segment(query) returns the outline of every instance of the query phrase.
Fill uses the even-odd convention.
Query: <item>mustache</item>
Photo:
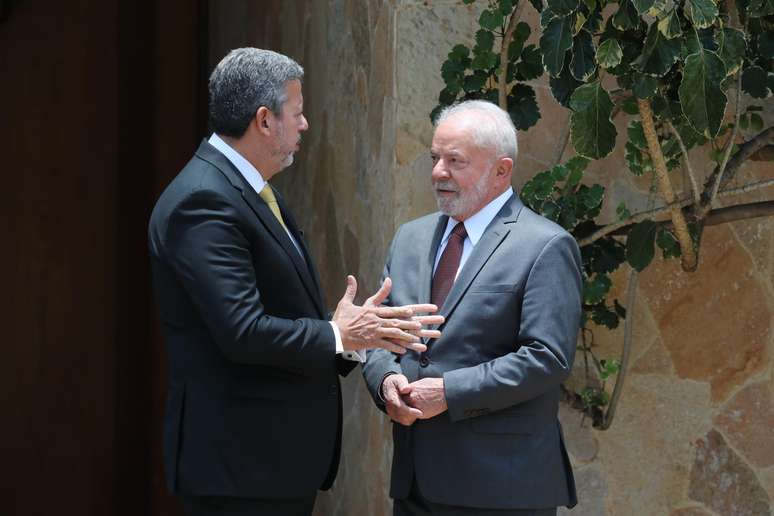
[[[434,182],[432,186],[433,186],[434,190],[444,190],[456,192],[460,190],[457,184],[452,181],[448,180],[446,181],[440,181]]]

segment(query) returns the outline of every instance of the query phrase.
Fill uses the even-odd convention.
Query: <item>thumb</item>
[[[357,292],[357,282],[355,277],[349,274],[346,279],[347,283],[344,295],[342,299],[348,301],[349,303],[353,303]]]
[[[407,385],[402,385],[398,386],[399,393],[402,395],[406,395],[412,392],[414,387],[410,384],[405,384]]]
[[[375,306],[379,306],[386,299],[390,292],[392,287],[392,280],[388,277],[384,279],[384,280],[379,290],[372,296],[368,300],[369,303]]]

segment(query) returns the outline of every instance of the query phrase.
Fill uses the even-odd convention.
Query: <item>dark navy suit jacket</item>
[[[355,364],[336,357],[334,332],[328,322],[318,276],[299,229],[278,194],[284,220],[301,248],[302,257],[268,207],[225,157],[205,140],[192,159],[164,191],[153,210],[149,227],[149,242],[153,279],[169,360],[169,381],[164,428],[164,461],[169,489],[189,495],[210,495],[261,498],[289,498],[307,496],[331,486],[338,466],[341,434],[341,402],[338,373],[346,374]]]

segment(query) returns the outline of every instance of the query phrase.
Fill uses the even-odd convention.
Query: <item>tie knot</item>
[[[467,237],[467,233],[464,225],[461,221],[453,228],[452,233],[452,235],[456,235],[457,236],[462,240],[463,240]]]
[[[259,195],[267,204],[276,203],[276,198],[272,189],[270,185],[267,182],[261,191],[260,191]]]

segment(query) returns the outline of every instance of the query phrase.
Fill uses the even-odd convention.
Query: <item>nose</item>
[[[433,167],[431,177],[433,181],[442,181],[447,180],[451,177],[446,166],[445,165],[443,159],[438,159],[438,160]]]
[[[305,116],[302,115],[301,118],[301,124],[300,131],[305,131],[309,129],[309,125],[308,121]]]

